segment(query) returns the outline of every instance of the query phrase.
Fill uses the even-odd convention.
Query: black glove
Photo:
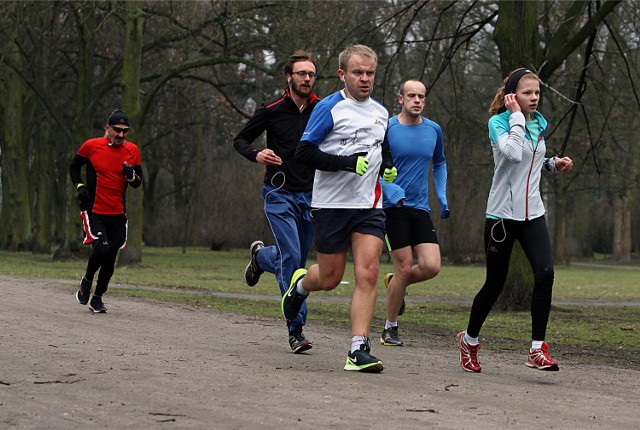
[[[85,185],[81,183],[80,183],[75,187],[77,187],[77,191],[78,193],[77,197],[82,206],[82,204],[87,204],[90,202],[91,196],[89,191]]]
[[[125,179],[129,182],[131,182],[135,180],[135,175],[134,166],[125,164],[123,167],[122,173],[125,177]]]

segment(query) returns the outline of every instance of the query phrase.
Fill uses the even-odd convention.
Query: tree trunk
[[[51,233],[53,206],[53,198],[55,191],[51,160],[53,159],[53,153],[50,138],[50,127],[39,127],[36,142],[34,165],[34,170],[38,172],[34,179],[35,183],[35,197],[34,218],[33,239],[32,252],[37,253],[49,253],[51,249]],[[40,124],[47,124],[46,119],[42,118]]]
[[[195,116],[197,120],[195,127],[195,140],[196,148],[193,160],[193,189],[192,196],[189,203],[191,226],[185,233],[185,237],[190,231],[188,245],[197,245],[201,244],[201,234],[203,219],[201,188],[203,177],[205,155],[204,150],[205,143],[204,118],[206,107],[202,101],[201,93],[205,90],[204,85],[196,84],[195,104],[196,108]]]
[[[35,132],[36,136],[34,144],[34,166],[33,170],[38,173],[34,177],[35,201],[33,223],[33,235],[32,252],[48,254],[51,250],[53,217],[53,203],[56,190],[54,178],[55,165],[52,161],[54,157],[51,128],[47,125],[51,123],[50,116],[38,108],[36,115],[38,115],[37,123],[41,125]],[[41,63],[39,72],[41,76],[51,76],[50,61],[53,54],[49,46],[39,45],[38,50]],[[47,15],[42,21],[51,23],[55,18],[49,9],[40,12]],[[51,93],[50,80],[44,79],[41,87],[45,93]]]
[[[633,199],[630,192],[620,195],[614,193],[613,212],[613,225],[614,229],[613,236],[613,261],[630,261],[632,248],[631,233],[631,209],[633,206]]]
[[[123,69],[122,78],[124,108],[132,122],[131,133],[126,137],[136,143],[141,136],[140,131],[135,128],[136,124],[140,124],[140,84],[143,28],[144,14],[142,8],[142,3],[128,0],[125,4],[125,12],[126,18]],[[128,234],[126,251],[119,254],[118,266],[134,263],[141,262],[142,258],[143,202],[141,189],[134,189],[129,188],[127,194]],[[141,144],[137,145],[142,153]]]
[[[523,67],[535,69],[541,64],[542,53],[540,47],[540,34],[538,30],[538,3],[534,1],[510,1],[500,0],[499,5],[499,14],[494,33],[494,38],[500,53],[501,70],[504,76],[516,68]]]
[[[558,195],[558,200],[556,206],[553,230],[554,233],[552,239],[555,260],[560,263],[565,264],[569,264],[572,250],[567,239],[574,237],[575,209],[575,201],[574,196],[569,193],[563,186]]]
[[[91,103],[94,66],[94,54],[96,27],[95,6],[90,3],[84,3],[74,9],[76,26],[78,34],[78,62],[75,98],[75,113],[71,128],[71,138],[68,144],[68,161],[72,160],[81,144],[89,138],[89,134],[92,128],[92,116],[88,109]],[[64,202],[66,206],[66,219],[63,244],[54,252],[53,260],[74,257],[82,253],[81,249],[83,231],[81,224],[80,211],[77,201],[77,192],[70,182],[67,163],[67,167],[61,170],[59,178],[66,186],[66,194],[67,198]]]
[[[12,41],[5,47],[13,67],[2,67],[4,84],[3,95],[3,122],[6,126],[2,130],[4,143],[1,149],[2,189],[2,207],[0,213],[0,223],[2,227],[0,238],[0,248],[15,251],[27,250],[30,248],[31,236],[30,222],[31,218],[30,206],[29,159],[28,145],[24,138],[23,129],[23,87],[22,80],[14,69],[19,70],[22,64],[22,56],[16,43]]]
[[[503,1],[499,1],[499,16],[494,34],[494,39],[499,49],[503,76],[507,76],[511,71],[520,67],[534,68],[541,63],[540,37],[537,25],[537,2]],[[503,291],[494,307],[497,310],[524,310],[530,307],[533,285],[533,279],[530,265],[519,243],[515,243],[511,258],[509,271]]]
[[[501,70],[504,77],[513,69],[520,67],[527,67],[537,72],[543,81],[547,81],[552,74],[564,61],[596,29],[598,24],[612,11],[619,2],[615,1],[604,2],[601,8],[585,22],[579,20],[587,6],[587,2],[573,2],[569,9],[567,15],[548,43],[546,54],[542,51],[538,26],[538,2],[528,1],[514,1],[500,0],[499,5],[499,16],[494,33],[494,39],[500,52]],[[525,309],[530,299],[533,281],[526,273],[531,271],[524,254],[517,245],[514,249],[503,296],[512,303],[503,303],[504,308]]]
[[[494,306],[494,310],[505,311],[517,311],[530,309],[534,281],[532,269],[520,244],[516,241],[514,245],[511,257],[508,276],[503,291]]]

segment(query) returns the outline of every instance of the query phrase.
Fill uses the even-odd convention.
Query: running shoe
[[[291,280],[289,288],[282,298],[281,305],[282,312],[287,320],[293,320],[297,317],[306,298],[297,292],[296,288],[297,282],[306,275],[307,271],[306,269],[299,269],[294,272]]]
[[[90,309],[95,313],[106,313],[107,309],[104,304],[102,300],[101,296],[99,296],[93,295],[93,296],[89,305]]]
[[[370,343],[368,338],[366,338],[364,343],[360,347],[360,348],[353,353],[349,352],[346,361],[344,368],[344,370],[351,371],[357,371],[369,373],[377,373],[383,371],[383,364],[381,360],[375,357],[370,354]]]
[[[251,287],[256,285],[264,271],[259,268],[257,261],[257,253],[260,249],[264,248],[264,243],[261,241],[254,241],[250,246],[250,251],[251,259],[250,261],[244,270],[244,276],[246,284]]]
[[[384,278],[384,284],[387,289],[388,290],[390,282],[393,277],[393,273],[387,273]],[[400,316],[404,314],[406,305],[404,297],[400,308],[398,312],[398,316]]]
[[[549,353],[549,349],[547,343],[543,341],[541,348],[530,351],[528,356],[528,360],[526,363],[527,366],[536,369],[550,371],[558,371],[559,367],[557,361],[550,357]]]
[[[481,372],[481,366],[479,362],[477,357],[477,353],[481,346],[481,344],[473,345],[469,344],[464,338],[465,331],[458,333],[457,338],[457,343],[460,353],[460,365],[465,371],[478,373]]]
[[[312,342],[306,339],[302,331],[297,333],[290,333],[289,342],[292,352],[296,354],[306,351],[312,348]]]
[[[393,327],[389,327],[388,329],[383,330],[382,335],[381,333],[380,343],[386,346],[403,346],[403,342],[398,333],[398,327],[397,326]]]
[[[75,296],[77,301],[82,305],[86,305],[89,301],[91,290],[92,283],[83,276],[78,290]]]

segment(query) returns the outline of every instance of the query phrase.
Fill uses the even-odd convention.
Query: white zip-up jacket
[[[520,221],[537,218],[545,214],[545,209],[540,193],[539,185],[543,169],[555,172],[555,157],[545,158],[546,146],[544,136],[547,122],[539,112],[535,111],[534,115],[540,128],[538,141],[534,150],[534,144],[526,131],[525,118],[521,112],[512,113],[508,111],[490,117],[488,125],[494,160],[494,172],[492,184],[487,203],[487,217]]]

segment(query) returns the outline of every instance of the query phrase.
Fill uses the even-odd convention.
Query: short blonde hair
[[[378,57],[376,53],[370,48],[367,46],[358,44],[356,45],[351,45],[349,46],[339,54],[339,69],[346,71],[348,62],[350,58],[353,54],[357,54],[361,55],[365,57],[371,58],[377,62]]]

